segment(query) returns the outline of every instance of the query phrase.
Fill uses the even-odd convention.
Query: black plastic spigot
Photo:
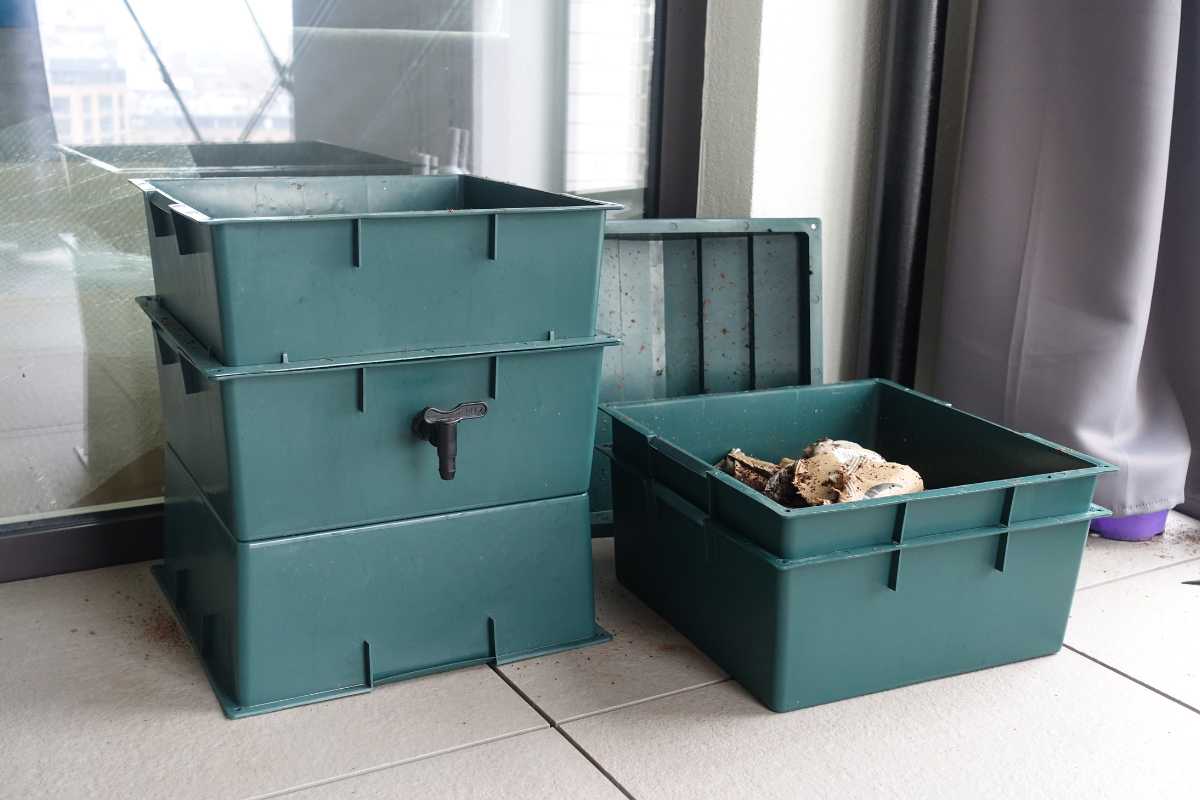
[[[412,423],[412,430],[417,437],[425,440],[437,448],[439,461],[439,475],[444,480],[453,480],[456,472],[457,440],[457,423],[467,420],[482,418],[488,413],[488,404],[483,401],[461,403],[449,411],[443,411],[433,407],[427,407],[414,417]]]

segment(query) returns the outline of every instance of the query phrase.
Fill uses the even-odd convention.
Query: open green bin
[[[236,367],[221,365],[154,298],[138,298],[153,324],[158,355],[159,387],[168,442],[197,481],[224,524],[238,541],[247,541],[582,493],[588,491],[602,352],[616,340],[603,336],[491,346],[417,350],[358,357]],[[412,422],[428,406],[445,411],[463,403],[488,405],[486,415],[456,424],[457,462],[453,480],[441,478],[439,450],[413,431]]]
[[[871,381],[607,404],[601,407],[613,419],[613,445],[602,449],[612,460],[617,577],[771,709],[784,711],[1055,652],[1061,647],[1089,521],[1108,512],[1090,503],[1097,478],[1114,467],[1031,435],[1014,432],[887,381]],[[799,454],[805,445],[824,437],[853,440],[920,471],[929,490],[908,495],[798,509],[784,507],[712,466],[734,447],[770,461]]]
[[[595,335],[600,254],[606,211],[621,206],[469,176],[326,175],[284,178],[258,177],[134,180],[143,193],[156,291],[168,310],[225,365],[238,366],[401,350]]]
[[[154,569],[163,589],[197,649],[226,715],[238,717],[367,691],[377,684],[475,664],[501,663],[607,640],[594,621],[589,515],[586,494],[261,541],[241,542],[225,527],[177,456],[167,447],[164,562]]]
[[[606,404],[601,409],[613,419],[613,448],[616,456],[780,558],[802,558],[841,549],[893,543],[901,534],[907,540],[961,530],[1087,512],[1098,476],[1114,469],[1111,465],[1029,434],[1018,433],[886,380],[867,381]],[[806,445],[824,437],[856,441],[891,460],[911,465],[923,475],[927,492],[811,508],[787,508],[739,482],[714,466],[732,447],[771,461],[797,456]]]

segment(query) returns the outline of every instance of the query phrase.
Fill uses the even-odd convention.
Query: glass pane
[[[0,88],[0,521],[155,498],[161,493],[161,426],[151,331],[132,298],[154,292],[141,196],[127,179],[333,169],[476,173],[542,188],[616,198],[630,206],[624,215],[640,215],[645,169],[654,0],[131,0],[132,12],[122,0],[16,0],[30,21],[2,46],[15,48],[20,74]]]

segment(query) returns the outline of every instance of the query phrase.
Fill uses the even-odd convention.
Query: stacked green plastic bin
[[[1089,521],[1108,512],[1090,503],[1097,478],[1112,466],[1028,434],[1017,433],[885,380],[607,404],[601,407],[612,419],[613,500],[617,577],[774,711],[785,711],[1055,652],[1061,647]],[[921,471],[928,490],[914,494],[806,508],[786,508],[712,466],[734,447],[772,461],[800,453],[806,445],[823,437],[853,440]]]
[[[240,716],[361,692],[379,683],[472,664],[499,663],[604,640],[594,621],[587,495],[603,348],[616,341],[595,331],[600,249],[608,204],[465,176],[359,176],[142,181],[157,297],[138,299],[153,325],[167,438],[165,557],[158,578],[197,647],[227,715]]]

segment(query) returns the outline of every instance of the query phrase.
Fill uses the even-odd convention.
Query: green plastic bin
[[[1090,521],[1108,512],[1090,504],[1077,513],[963,529],[884,544],[852,544],[841,539],[854,531],[839,527],[837,514],[827,516],[829,538],[820,551],[799,559],[781,559],[723,525],[670,489],[616,458],[613,473],[615,554],[617,578],[702,650],[774,712],[793,710],[922,681],[1054,653],[1060,650]]]
[[[834,550],[881,546],[954,532],[1088,512],[1097,477],[1115,467],[1032,435],[1018,433],[886,380],[870,381],[606,404],[601,407],[613,420],[613,448],[616,456],[773,554],[788,559],[822,555]],[[853,440],[895,461],[910,464],[922,474],[928,491],[907,495],[800,509],[784,507],[713,466],[735,446],[752,455],[774,461],[799,454],[807,444],[824,437]]]
[[[602,351],[616,340],[600,337],[516,343],[502,347],[452,348],[232,368],[219,364],[154,298],[137,299],[153,322],[166,439],[193,475],[236,540],[247,541],[580,493],[588,491]],[[427,406],[447,411],[461,403],[487,403],[487,415],[457,424],[457,470],[452,481],[441,478],[439,450],[413,431],[412,422]]]
[[[606,210],[620,206],[468,176],[403,176],[355,175],[284,178],[247,177],[133,181],[143,192],[156,292],[171,313],[225,365],[240,366],[411,349],[592,336],[595,332],[599,262]]]
[[[377,684],[475,664],[502,663],[607,640],[594,621],[589,521],[586,494],[265,541],[240,542],[226,529],[170,448],[166,451],[165,559],[155,574],[202,659],[225,714],[237,717],[364,692]]]

